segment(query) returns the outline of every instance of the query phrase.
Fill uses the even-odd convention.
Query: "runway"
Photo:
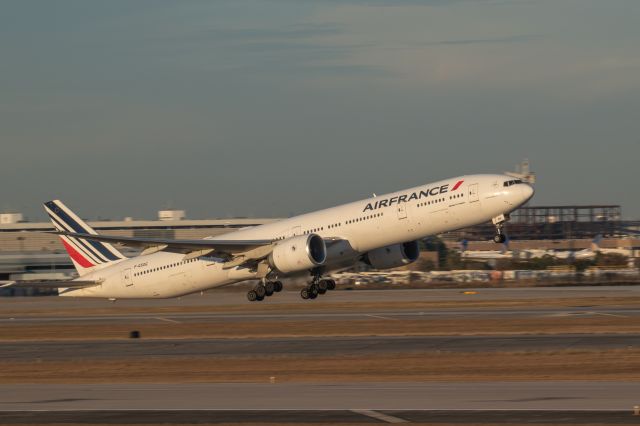
[[[632,317],[640,316],[640,308],[599,308],[594,310],[592,306],[580,306],[560,308],[520,308],[516,309],[498,308],[471,309],[467,308],[432,308],[427,311],[423,309],[415,310],[408,309],[400,311],[396,310],[362,309],[354,306],[351,312],[340,312],[330,311],[319,313],[315,311],[310,312],[288,313],[281,312],[269,313],[185,313],[175,312],[160,315],[140,314],[86,315],[79,316],[5,315],[0,318],[0,324],[39,323],[76,323],[80,322],[101,324],[108,323],[129,323],[133,321],[140,323],[156,323],[160,321],[173,321],[182,323],[223,320],[229,322],[242,322],[260,320],[279,320],[284,321],[307,320],[321,321],[326,320],[351,320],[375,317],[403,319],[433,317],[509,317],[517,317],[526,318],[530,317],[607,315],[613,316]]]
[[[401,302],[421,300],[440,301],[462,301],[470,299],[464,291],[474,291],[473,300],[544,299],[597,297],[640,297],[640,286],[592,286],[481,288],[423,289],[397,289],[390,285],[388,290],[345,290],[332,292],[326,297],[304,302],[300,299],[299,290],[285,284],[285,291],[258,304],[246,300],[244,288],[249,289],[248,285],[240,288],[231,287],[210,290],[205,293],[170,299],[121,299],[116,302],[114,306],[139,306],[156,307],[189,306],[208,306],[212,307],[239,304],[255,306],[259,305],[295,302],[313,304],[332,302],[385,302],[396,301]],[[103,308],[114,304],[104,299],[86,299],[62,297],[28,297],[24,298],[0,298],[0,307],[15,306],[27,307],[32,306],[42,306],[43,301],[54,304],[60,308],[72,308],[80,306],[92,308]]]
[[[344,321],[372,318],[421,319],[432,317],[441,318],[482,317],[528,318],[540,317],[604,315],[626,317],[640,317],[640,307],[633,303],[622,305],[625,300],[640,299],[640,286],[545,288],[508,288],[470,289],[471,295],[458,289],[334,291],[313,301],[302,301],[297,291],[285,291],[258,303],[247,301],[243,291],[213,290],[203,295],[194,295],[177,299],[151,300],[119,300],[114,303],[99,299],[78,299],[59,297],[21,298],[0,298],[0,325],[37,323],[52,324],[113,324],[173,322],[178,323],[221,321],[228,323],[237,322],[310,320],[315,321],[337,320]],[[601,306],[593,298],[600,300],[614,299],[619,302]],[[536,301],[534,306],[527,301]],[[560,306],[556,301],[564,301]]]
[[[585,350],[591,349],[606,350],[640,348],[640,334],[602,335],[560,334],[556,335],[520,336],[387,336],[337,337],[258,338],[246,339],[168,339],[146,340],[109,340],[58,342],[21,342],[3,343],[0,360],[39,361],[77,359],[116,359],[120,358],[200,356],[213,357],[290,356],[372,355],[381,354],[435,352],[488,352],[505,351],[509,352],[532,351]]]
[[[547,381],[535,382],[436,382],[424,383],[402,382],[368,383],[208,383],[180,384],[129,384],[51,385],[47,384],[29,385],[0,385],[0,411],[13,410],[116,410],[241,410],[245,409],[264,410],[543,410],[574,410],[601,411],[614,410],[629,411],[640,402],[640,382]]]
[[[0,422],[5,425],[34,424],[139,424],[143,425],[172,424],[259,424],[266,423],[270,425],[283,424],[305,425],[328,424],[332,425],[341,424],[388,424],[403,423],[407,424],[494,425],[499,424],[594,425],[638,425],[637,417],[628,410],[620,411],[561,411],[497,410],[421,410],[417,411],[349,410],[244,410],[212,410],[150,411],[128,410],[96,411],[26,411],[0,412]]]

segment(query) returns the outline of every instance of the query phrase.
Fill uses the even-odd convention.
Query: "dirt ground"
[[[143,338],[160,339],[288,337],[317,336],[381,336],[452,335],[508,335],[578,333],[596,334],[601,333],[640,333],[640,317],[611,316],[590,311],[580,315],[538,317],[534,318],[482,318],[464,317],[456,318],[426,317],[418,319],[387,318],[383,316],[367,317],[347,321],[331,320],[314,321],[310,320],[292,321],[279,321],[275,320],[226,322],[222,320],[181,323],[166,321],[160,314],[154,322],[139,322],[106,324],[89,322],[80,324],[68,323],[45,324],[39,323],[20,323],[0,328],[0,341],[77,340],[127,339],[131,330],[138,330]]]
[[[398,381],[553,380],[640,380],[640,349],[601,350],[537,352],[490,352],[459,353],[443,352],[405,353],[361,356],[304,357],[296,356],[196,357],[157,357],[101,359],[76,359],[32,362],[6,361],[0,370],[0,383],[136,383],[141,382],[172,383],[211,382],[337,382]]]

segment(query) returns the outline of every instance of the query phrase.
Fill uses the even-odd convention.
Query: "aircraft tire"
[[[318,295],[319,291],[318,286],[315,284],[311,284],[309,287],[309,291],[310,295],[314,295],[313,299],[314,298]]]
[[[309,289],[305,287],[305,288],[302,289],[300,294],[302,299],[306,300],[309,299],[310,293],[309,294]]]
[[[276,281],[274,282],[275,292],[281,292],[283,289],[283,283],[280,281]]]
[[[312,299],[312,300],[317,298],[318,297],[318,293],[316,292],[312,292],[309,294],[309,298]]]
[[[252,290],[247,293],[247,299],[252,302],[257,300],[257,293],[253,290]]]
[[[269,281],[267,281],[264,286],[266,296],[272,296],[275,291],[275,286],[273,282]]]
[[[259,298],[264,298],[264,297],[266,294],[266,290],[264,286],[262,285],[258,285],[254,290]]]
[[[328,280],[326,279],[321,279],[317,284],[318,289],[320,294],[324,294],[328,288]]]
[[[328,290],[335,290],[336,288],[336,284],[335,280],[331,279],[329,279],[328,282]]]
[[[259,301],[260,301],[264,300],[265,296],[258,296],[256,300]]]

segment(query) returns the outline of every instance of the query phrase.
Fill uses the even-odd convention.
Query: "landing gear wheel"
[[[324,294],[327,290],[329,286],[328,280],[324,279],[321,279],[317,284],[319,293],[322,294]]]
[[[264,298],[264,296],[258,296],[256,300],[258,301],[262,301]]]
[[[256,292],[253,290],[252,290],[247,293],[247,299],[252,302],[257,300],[258,297]]]
[[[262,300],[265,296],[266,294],[266,290],[264,286],[262,285],[258,285],[254,290],[256,293],[258,297],[258,300]]]
[[[265,295],[267,296],[272,296],[275,290],[275,287],[273,282],[267,281],[264,285],[265,291]]]
[[[275,292],[281,292],[283,289],[283,283],[280,281],[275,281],[274,284],[274,288]]]
[[[317,298],[318,297],[318,293],[316,292],[312,292],[309,294],[309,298],[312,299],[312,300]]]
[[[504,233],[504,229],[505,225],[510,219],[509,214],[502,214],[497,216],[492,219],[492,222],[496,228],[496,235],[492,238],[495,243],[501,244],[506,242],[506,237]]]
[[[332,279],[329,279],[328,282],[328,290],[335,290],[336,286],[336,282]]]
[[[309,289],[306,287],[302,289],[300,294],[302,299],[306,300],[309,299],[310,296]]]
[[[310,296],[314,296],[310,298],[316,298],[319,292],[318,286],[315,284],[311,284],[309,287]]]

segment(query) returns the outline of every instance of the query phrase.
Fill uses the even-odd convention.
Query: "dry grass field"
[[[255,382],[342,382],[429,381],[592,380],[640,380],[640,349],[629,350],[528,352],[489,352],[471,353],[431,352],[404,354],[381,354],[362,356],[340,356],[307,357],[289,356],[215,357],[149,357],[102,359],[76,359],[33,362],[5,361],[0,374],[0,383],[132,383]]]

